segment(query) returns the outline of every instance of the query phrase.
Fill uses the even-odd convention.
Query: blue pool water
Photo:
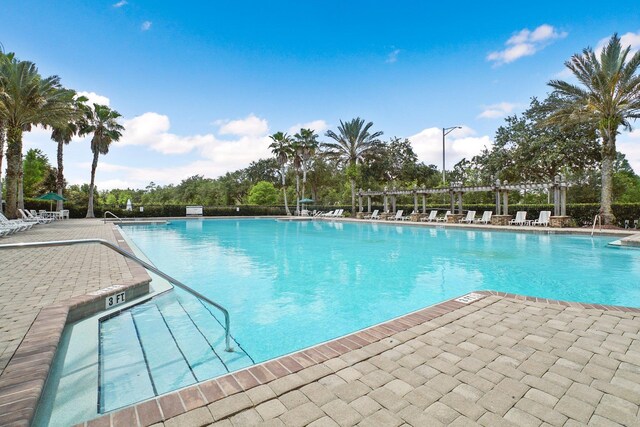
[[[127,226],[125,232],[156,266],[228,308],[232,318],[232,334],[254,361],[259,362],[313,345],[474,290],[488,289],[564,300],[640,307],[640,251],[619,249],[606,246],[614,238],[566,235],[499,232],[361,223],[293,222],[264,219],[227,220],[195,220],[173,221],[167,225]]]

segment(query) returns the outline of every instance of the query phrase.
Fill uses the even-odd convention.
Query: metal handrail
[[[599,224],[599,229],[601,233],[602,231],[602,226],[601,217],[598,213],[594,218],[592,230],[591,234],[592,238],[595,231],[596,224],[596,220]]]
[[[106,215],[109,214],[115,218],[120,221],[122,221],[122,219],[116,215],[109,211],[105,211],[103,215],[103,223],[106,223]]]
[[[230,316],[227,309],[186,285],[166,274],[129,252],[103,239],[76,239],[72,240],[67,240],[43,242],[32,242],[5,244],[0,244],[0,250],[5,249],[16,249],[40,247],[47,247],[68,246],[78,244],[86,244],[97,243],[103,245],[140,265],[146,269],[156,274],[176,286],[207,302],[218,309],[223,313],[225,320],[225,350],[229,352],[233,351],[230,342]]]

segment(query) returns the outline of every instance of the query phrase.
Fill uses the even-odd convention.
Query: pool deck
[[[92,421],[86,425],[147,425],[163,422],[166,426],[215,425],[416,425],[640,425],[640,310],[560,302],[480,291],[481,299],[466,304],[453,300],[340,339],[274,361],[154,399]],[[0,425],[27,425],[32,416],[61,331],[70,309],[94,301],[105,287],[138,285],[149,281],[145,271],[99,245],[61,248],[6,250],[0,252]],[[0,239],[0,243],[79,238],[103,238],[127,247],[113,226],[97,220],[71,220],[38,227],[12,237]],[[630,231],[606,231],[607,235],[626,236]],[[513,228],[485,226],[490,230]],[[536,232],[561,230],[536,228]]]

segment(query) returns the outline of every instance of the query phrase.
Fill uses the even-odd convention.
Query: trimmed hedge
[[[144,205],[144,212],[140,212],[137,205],[131,212],[117,207],[99,206],[95,208],[95,216],[101,218],[107,210],[122,218],[161,217],[185,217],[185,205]],[[286,214],[284,206],[258,206],[242,205],[240,206],[224,206],[204,207],[204,216],[251,216],[282,215]],[[596,203],[586,204],[567,204],[567,214],[573,218],[576,226],[588,226],[592,224],[594,217],[599,211],[600,205]],[[633,226],[634,220],[640,219],[640,203],[614,203],[613,212],[616,217],[618,225],[623,227],[626,219]],[[537,218],[541,210],[549,210],[553,212],[553,204],[514,204],[509,206],[509,212],[513,214],[521,210],[527,211],[528,218]],[[78,206],[71,203],[65,203],[65,209],[69,209],[71,218],[84,218],[86,214],[86,206]],[[26,209],[49,210],[50,202],[31,199],[26,199],[25,204]],[[306,205],[306,209],[325,211],[341,208],[345,210],[345,216],[350,216],[351,205],[332,206]],[[479,214],[486,209],[495,212],[495,204],[463,204],[464,210],[476,210]],[[433,209],[448,210],[450,205],[427,205],[427,210]],[[413,204],[409,205],[397,205],[397,209],[403,209],[407,214],[413,210]],[[372,209],[383,209],[382,205],[372,205]],[[291,212],[295,211],[295,205],[289,207]],[[422,209],[421,202],[418,209]]]

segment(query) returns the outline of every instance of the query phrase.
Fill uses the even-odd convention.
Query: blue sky
[[[175,183],[195,173],[211,177],[246,166],[251,161],[268,155],[269,134],[280,130],[293,132],[303,126],[313,127],[320,134],[342,121],[359,116],[374,122],[374,129],[384,131],[386,137],[409,137],[422,161],[441,165],[441,127],[464,126],[447,137],[447,167],[491,144],[495,131],[506,115],[523,111],[532,96],[544,97],[549,79],[567,77],[562,63],[588,45],[594,47],[617,31],[635,49],[640,48],[640,9],[634,1],[616,1],[616,7],[604,8],[601,2],[538,2],[519,5],[515,2],[342,1],[206,2],[144,1],[63,1],[3,0],[0,42],[21,59],[35,61],[43,75],[58,74],[66,85],[118,110],[128,131],[100,161],[97,177],[98,188],[143,187],[150,181],[163,184]],[[77,140],[67,148],[65,170],[69,183],[88,182],[91,154],[87,141]],[[621,135],[619,149],[627,154],[636,170],[640,171],[640,133]],[[45,130],[36,130],[25,136],[25,147],[39,147],[55,160],[55,146]]]

